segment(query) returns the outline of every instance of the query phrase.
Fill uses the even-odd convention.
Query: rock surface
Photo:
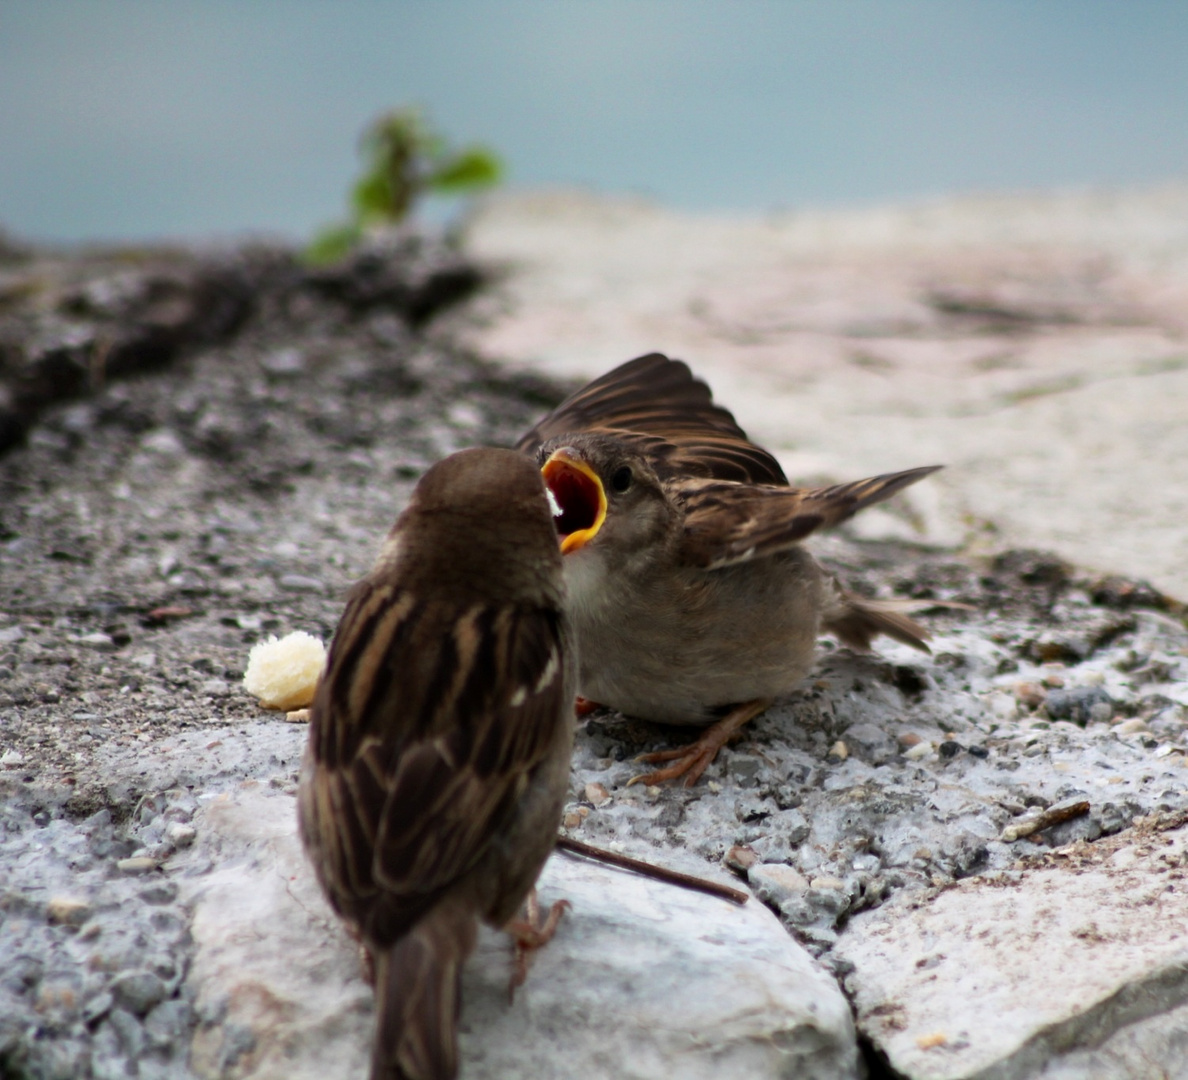
[[[505,271],[500,289],[480,301],[468,340],[485,354],[568,378],[587,379],[640,352],[659,350],[688,360],[794,479],[841,481],[918,465],[945,463],[947,470],[907,492],[908,519],[868,511],[854,523],[868,535],[890,535],[955,546],[1044,548],[1083,566],[1149,580],[1187,599],[1188,390],[1188,186],[1157,189],[957,198],[863,210],[801,211],[750,217],[691,216],[639,201],[560,192],[494,199],[468,230],[471,251]]]
[[[775,917],[755,901],[741,906],[557,854],[543,872],[538,892],[544,905],[564,896],[573,904],[552,943],[535,957],[528,980],[509,1006],[510,950],[505,936],[487,931],[464,977],[461,1037],[463,1075],[476,1080],[519,1077],[558,1080],[574,1076],[648,1078],[670,1072],[694,1080],[721,1076],[839,1078],[858,1076],[858,1059],[849,1007],[835,983],[786,934]],[[371,992],[361,978],[359,954],[322,899],[296,837],[294,798],[257,785],[207,801],[196,822],[203,841],[177,863],[186,902],[194,907],[195,952],[189,975],[200,1021],[190,1063],[199,1077],[290,1078],[365,1075],[372,1020]]]
[[[904,896],[852,920],[836,951],[853,968],[852,985],[859,1022],[901,1074],[925,1080],[991,1076],[1005,1080],[1038,1076],[1183,1075],[1188,1035],[1182,1018],[1188,999],[1188,832],[1183,813],[1095,844],[1075,844],[1033,861],[1026,869],[962,881],[928,899]]]
[[[206,801],[196,825],[200,839],[193,849],[174,861],[184,900],[193,911],[194,955],[188,983],[199,1022],[190,1047],[190,1068],[203,1080],[233,1076],[247,1078],[366,1076],[371,1034],[371,992],[361,978],[360,956],[323,898],[296,838],[296,802],[292,795],[251,782]],[[292,728],[277,734],[297,743]]]
[[[304,729],[262,716],[241,686],[248,649],[265,634],[304,630],[329,638],[347,585],[363,572],[418,474],[436,458],[471,442],[508,442],[559,397],[558,386],[496,370],[459,347],[449,326],[397,303],[402,264],[349,268],[350,284],[287,274],[260,277],[249,316],[228,338],[179,353],[171,368],[104,381],[73,402],[46,403],[26,442],[0,459],[0,1073],[42,1077],[290,1075],[292,1053],[330,1074],[362,1066],[370,1006],[353,953],[323,909],[287,832]],[[852,995],[864,1037],[914,1075],[957,1052],[960,994],[923,1038],[944,1034],[947,1044],[904,1049],[876,1011],[883,1000],[939,1017],[928,976],[909,969],[902,1003],[886,987],[899,950],[879,954],[867,932],[884,910],[920,921],[934,904],[954,937],[977,938],[982,900],[1082,865],[1108,912],[1118,893],[1152,895],[1169,881],[1157,857],[1117,866],[1113,851],[1142,843],[1188,808],[1188,638],[1183,607],[1140,579],[1085,572],[1037,551],[944,553],[901,541],[945,517],[925,504],[892,506],[874,525],[814,540],[814,549],[848,584],[872,594],[968,604],[921,614],[936,635],[928,658],[894,644],[863,657],[825,643],[805,687],[749,725],[694,790],[629,787],[635,753],[680,743],[689,733],[595,713],[579,732],[565,826],[576,837],[713,877],[731,870],[779,920],[790,934],[765,948],[814,983],[797,941]],[[1170,1061],[1188,1031],[1174,994],[1146,995],[1158,1011],[1101,1013],[1110,1023],[1090,1030],[1053,1013],[1059,1041],[1017,1026],[1000,1042],[988,1013],[967,1039],[977,1075],[1118,1075],[1123,1063]],[[467,1054],[479,1062],[478,1035],[490,1033],[492,1070],[513,1043],[543,1070],[557,1025],[578,1042],[606,1009],[601,982],[547,949],[516,1008],[503,1007],[500,943],[490,938],[468,979]],[[740,1017],[712,1033],[741,1076],[854,1069],[856,1047],[822,989],[816,1028],[793,1008],[747,1015],[781,1034],[773,1055]],[[559,940],[577,950],[660,933],[633,880],[600,870],[607,891],[584,902]],[[1171,972],[1176,924],[1156,920],[1136,966],[1114,969],[1120,1002]],[[1030,942],[1035,968],[1016,968],[1018,993],[1075,1002],[1081,973],[1041,959],[1057,931]],[[687,964],[702,963],[739,914],[726,904],[697,899],[702,928]],[[668,1060],[686,1006],[672,1007],[672,1023],[640,1006],[653,1041],[635,1043]],[[295,900],[317,938],[309,949],[271,916]],[[223,950],[229,940],[261,951],[256,985]],[[314,1041],[285,1002],[307,1003],[326,1037]],[[716,390],[733,407],[732,377],[710,367]],[[235,808],[250,798],[265,808],[234,825]],[[762,968],[789,1006],[785,977]],[[1006,977],[981,953],[987,979]]]

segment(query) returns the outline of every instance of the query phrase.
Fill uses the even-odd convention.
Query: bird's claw
[[[647,753],[637,757],[635,761],[651,764],[667,761],[674,762],[668,767],[635,777],[628,781],[627,787],[640,783],[650,786],[684,776],[683,787],[693,787],[720,750],[751,719],[766,708],[770,701],[760,699],[736,706],[730,713],[715,723],[696,741],[681,748]]]
[[[508,988],[509,1000],[514,1000],[515,990],[526,981],[530,955],[536,950],[545,946],[554,936],[564,911],[572,909],[572,904],[564,899],[554,902],[542,920],[536,891],[533,887],[525,903],[525,918],[512,920],[504,929],[513,938],[513,968]]]

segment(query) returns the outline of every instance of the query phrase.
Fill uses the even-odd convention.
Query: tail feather
[[[889,499],[903,489],[940,470],[944,467],[937,465],[915,468],[899,472],[884,474],[855,481],[811,490],[805,493],[803,512],[820,514],[826,527],[839,524],[866,508]]]
[[[457,1022],[461,1003],[460,982],[462,965],[475,946],[477,928],[474,914],[445,903],[429,912],[408,934],[389,949],[375,951],[376,1029],[369,1080],[454,1080],[458,1073]]]
[[[929,602],[919,602],[904,600],[877,600],[867,599],[835,585],[834,596],[822,615],[821,630],[833,634],[845,645],[863,651],[870,651],[872,639],[882,634],[925,653],[931,652],[927,642],[931,635],[928,630],[907,616],[906,612],[930,606]]]

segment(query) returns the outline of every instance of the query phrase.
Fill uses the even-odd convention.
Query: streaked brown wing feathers
[[[627,362],[579,390],[548,415],[520,440],[516,448],[533,454],[545,441],[568,434],[596,431],[612,432],[621,437],[639,436],[661,478],[683,475],[756,483],[786,484],[786,479],[777,461],[766,451],[750,442],[729,411],[714,404],[708,385],[694,378],[687,365],[655,352]]]
[[[548,609],[507,607],[491,610],[477,606],[461,615],[449,605],[413,599],[390,586],[365,584],[351,597],[311,714],[311,748],[317,766],[310,794],[318,848],[337,907],[365,926],[375,941],[401,933],[445,888],[477,861],[510,814],[532,771],[543,761],[564,717],[564,683],[560,615]],[[354,616],[388,628],[387,646],[377,651],[367,633],[352,623]],[[383,621],[392,609],[404,614],[396,624]]]
[[[672,490],[685,509],[685,526],[680,553],[686,564],[710,569],[769,554],[795,544],[817,529],[837,525],[860,510],[889,497],[940,468],[932,466],[879,476],[845,484],[815,489],[722,483],[684,484]]]

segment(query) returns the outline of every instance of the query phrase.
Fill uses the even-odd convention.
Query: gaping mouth
[[[565,449],[555,451],[542,468],[542,473],[554,510],[554,519],[561,541],[561,552],[566,554],[576,551],[594,537],[602,525],[606,515],[607,501],[601,482],[596,474],[587,465],[571,456]]]

